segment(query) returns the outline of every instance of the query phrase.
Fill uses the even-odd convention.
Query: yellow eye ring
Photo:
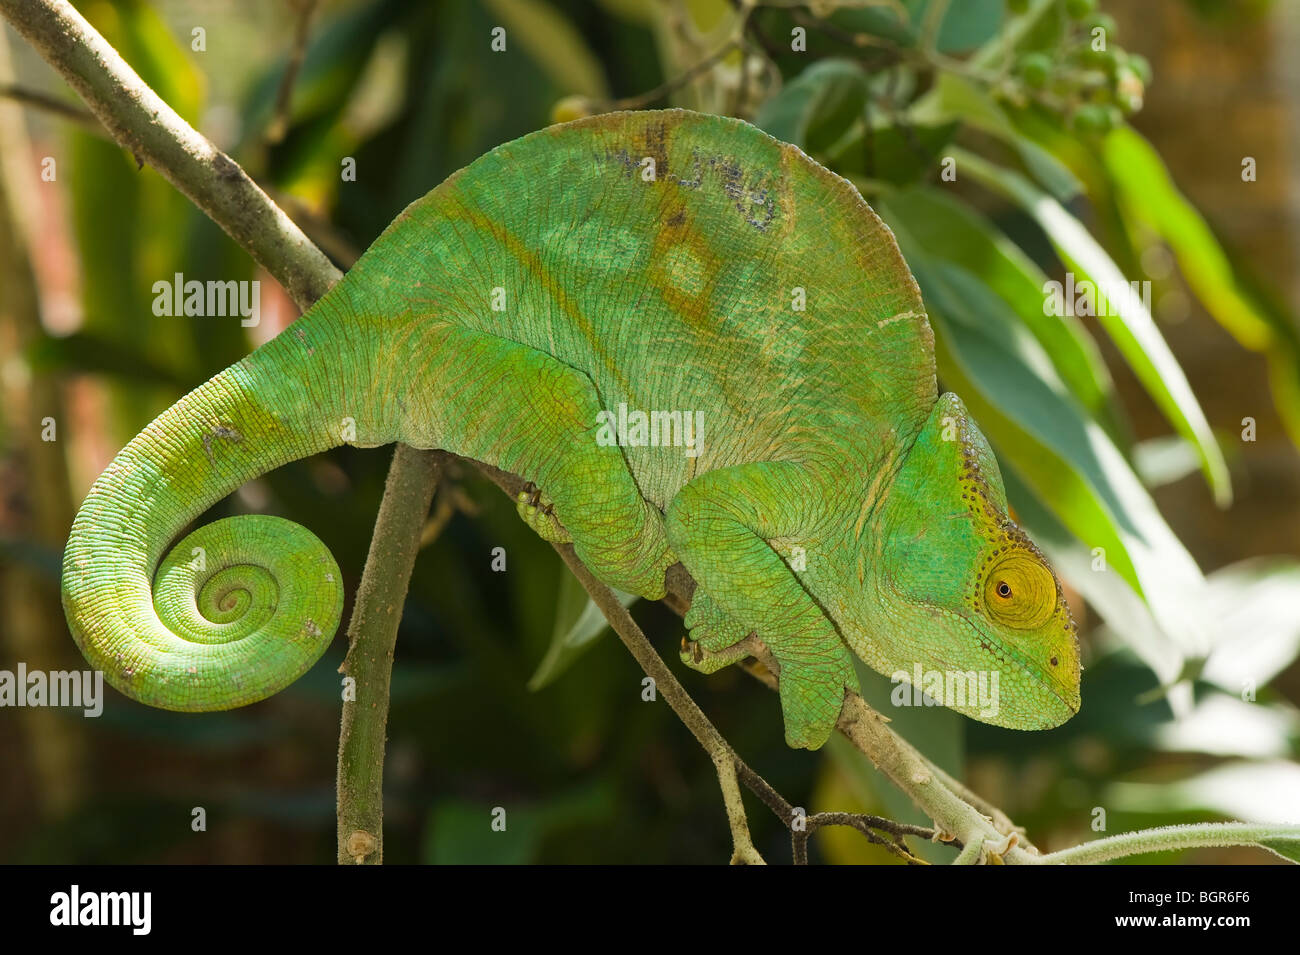
[[[1057,605],[1057,590],[1054,576],[1043,564],[1028,554],[1010,553],[998,559],[988,570],[983,587],[984,604],[988,614],[995,622],[1014,629],[1027,630],[1039,628],[1050,618]]]

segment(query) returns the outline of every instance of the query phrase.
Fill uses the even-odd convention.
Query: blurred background
[[[893,228],[928,300],[943,386],[960,392],[996,446],[1015,511],[1067,580],[1084,636],[1083,711],[1052,732],[1020,733],[978,724],[941,708],[893,709],[887,680],[863,670],[864,692],[913,744],[1008,813],[1044,851],[1135,828],[1205,820],[1298,821],[1300,718],[1300,340],[1297,254],[1300,223],[1300,8],[1255,0],[927,0],[744,7],[722,0],[276,0],[97,0],[76,6],[159,94],[247,170],[344,269],[404,206],[492,147],[550,123],[606,109],[676,105],[745,117],[851,179]],[[642,702],[640,671],[615,637],[600,628],[556,555],[518,520],[511,502],[473,473],[458,473],[439,490],[398,635],[386,773],[386,859],[391,862],[725,862],[731,846],[712,764],[662,702]],[[60,553],[77,504],[119,448],[174,400],[282,329],[297,313],[280,288],[158,175],[106,139],[57,76],[6,25],[0,44],[0,670],[82,668],[58,602]],[[0,709],[2,862],[332,862],[342,633],[319,665],[274,699],[234,712],[190,716],[148,709],[110,690],[99,719],[60,709]],[[922,821],[860,755],[838,739],[817,754],[786,749],[776,696],[738,670],[702,677],[675,661],[683,626],[665,607],[638,603],[632,611],[703,708],[747,761],[794,804]],[[344,449],[284,467],[246,486],[203,519],[248,512],[275,513],[310,527],[332,549],[354,593],[392,451]],[[180,271],[188,279],[261,279],[262,321],[155,316],[152,285]],[[1070,274],[1103,287],[1109,276],[1150,283],[1149,303],[1115,294],[1061,318],[1044,315],[1044,283]],[[811,840],[812,861],[892,863],[850,830],[822,830]],[[754,841],[770,862],[790,859],[785,830],[751,800]],[[1277,862],[1255,848],[1143,856],[1143,862]],[[507,835],[488,828],[492,806],[507,807]],[[509,554],[506,573],[489,569],[493,547]],[[206,809],[207,831],[191,831],[193,808]],[[943,862],[953,851],[929,844],[918,849]]]

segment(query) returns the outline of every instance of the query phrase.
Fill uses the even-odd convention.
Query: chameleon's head
[[[1009,518],[1002,478],[991,448],[955,394],[941,395],[904,462],[880,509],[877,601],[897,638],[886,643],[889,673],[904,671],[914,682],[918,663],[925,689],[933,696],[943,686],[948,706],[986,723],[1017,729],[1047,729],[1063,723],[1078,711],[1080,668],[1076,628],[1058,582],[1041,553]]]

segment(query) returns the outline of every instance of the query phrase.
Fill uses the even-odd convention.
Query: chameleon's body
[[[572,541],[578,554],[606,584],[650,598],[663,597],[665,569],[679,559],[698,581],[687,662],[709,671],[744,655],[733,646],[754,630],[780,664],[781,698],[790,745],[819,747],[834,726],[846,687],[856,688],[849,647],[878,670],[1000,671],[1000,715],[967,714],[1019,729],[1055,726],[1078,709],[1078,659],[1072,623],[1053,575],[1007,516],[1000,476],[987,445],[954,397],[937,395],[931,336],[918,291],[888,231],[848,183],[745,123],[677,111],[609,115],[543,131],[494,150],[407,208],[336,287],[284,333],[180,401],[131,442],[95,485],[77,517],[64,558],[64,601],[73,634],[89,660],[125,693],[153,705],[179,710],[227,709],[269,696],[308,669],[334,635],[342,603],[337,567],[315,536],[280,519],[248,516],[203,527],[162,560],[167,545],[196,515],[255,475],[344,442],[370,447],[396,441],[482,460],[535,483],[545,502],[520,511],[543,536]],[[612,444],[601,413],[631,410],[692,413],[698,424],[694,447]]]

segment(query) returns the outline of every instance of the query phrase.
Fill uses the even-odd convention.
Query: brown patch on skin
[[[780,215],[781,237],[784,241],[794,232],[796,217],[793,190],[790,185],[791,165],[798,153],[797,147],[783,143],[780,152],[780,175],[777,187]]]
[[[717,325],[713,303],[713,293],[725,263],[714,250],[706,237],[693,228],[685,204],[679,202],[665,218],[663,227],[656,233],[649,260],[646,281],[660,293],[663,299],[690,327],[701,330],[716,330]],[[679,262],[674,264],[674,256],[687,255],[702,268],[697,292],[683,288]]]
[[[643,183],[647,186],[653,186],[664,181],[669,172],[670,121],[659,117],[648,125],[638,127],[628,122],[628,114],[610,113],[594,118],[593,125],[612,134],[614,141],[605,156],[616,160],[634,174],[639,174],[642,160],[647,157],[652,158],[655,166],[655,181]],[[680,125],[681,119],[672,120],[673,127]]]
[[[237,444],[242,442],[243,436],[234,428],[227,425],[218,424],[211,427],[209,432],[205,433],[202,440],[206,457],[208,458],[210,464],[215,464],[212,448],[213,439],[218,438],[231,441]]]

